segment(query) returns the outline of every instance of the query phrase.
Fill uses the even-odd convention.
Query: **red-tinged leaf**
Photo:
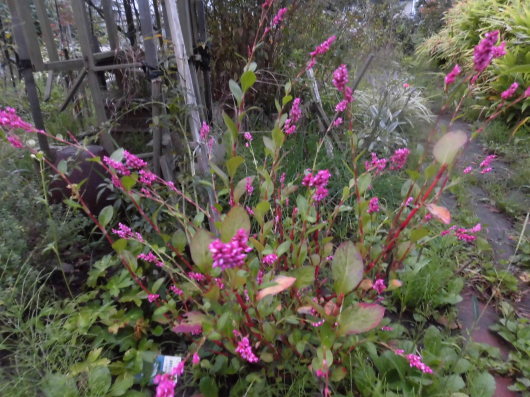
[[[342,336],[343,335],[357,334],[366,332],[377,327],[383,318],[385,312],[385,308],[377,304],[367,303],[359,303],[344,309],[339,318],[339,323],[338,334]]]
[[[432,203],[426,205],[427,210],[437,219],[441,221],[442,223],[446,224],[450,224],[451,220],[451,215],[450,211],[446,208]]]
[[[439,163],[444,164],[448,164],[452,162],[460,149],[467,141],[467,134],[462,131],[452,131],[445,134],[435,145],[433,151],[434,156]]]
[[[202,324],[205,318],[205,314],[198,312],[189,312],[183,315],[183,320],[176,323],[172,330],[176,333],[188,333],[196,335],[202,333]]]
[[[257,295],[257,300],[259,301],[265,297],[271,295],[275,295],[289,288],[293,285],[297,278],[293,277],[283,276],[281,275],[276,277],[273,281],[276,285],[269,287],[267,287],[259,291]]]

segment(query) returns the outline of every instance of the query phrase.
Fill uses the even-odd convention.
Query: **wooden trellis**
[[[57,73],[71,78],[63,103],[57,111],[62,111],[68,107],[85,84],[89,89],[97,122],[100,126],[109,119],[109,111],[106,107],[105,73],[126,69],[142,69],[150,82],[152,119],[151,130],[153,139],[152,164],[154,172],[169,171],[167,165],[161,164],[162,153],[162,129],[158,118],[164,111],[163,103],[162,54],[166,59],[173,51],[176,62],[180,85],[185,93],[185,101],[188,106],[191,132],[193,139],[198,142],[200,122],[211,114],[211,96],[209,92],[208,70],[197,71],[190,56],[194,54],[198,45],[206,40],[205,11],[203,0],[68,0],[75,26],[75,39],[82,56],[72,57],[71,52],[58,50],[57,39],[54,35],[50,16],[55,10],[62,39],[63,32],[56,0],[7,0],[12,19],[12,28],[18,56],[18,66],[25,83],[34,123],[39,130],[45,128],[33,72],[48,72],[48,77],[45,92],[48,96]],[[93,23],[90,14],[96,11],[104,21],[104,33],[108,39],[109,49],[102,51],[93,31]],[[124,47],[132,47],[143,52],[143,62],[125,62]],[[99,136],[104,149],[110,153],[116,148],[110,132],[102,131]],[[198,149],[198,163],[201,169],[206,169],[207,155]],[[40,147],[50,157],[51,152],[45,136],[39,136]],[[40,27],[40,36],[48,57],[43,57],[36,26]],[[116,11],[123,11],[126,21],[124,25],[117,16]],[[136,32],[141,32],[143,47],[136,41]],[[166,49],[164,43],[173,43]],[[31,10],[35,9],[36,21]],[[155,31],[153,20],[158,24]]]

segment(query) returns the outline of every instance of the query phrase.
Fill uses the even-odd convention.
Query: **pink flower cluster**
[[[174,397],[174,393],[176,384],[176,377],[182,375],[184,372],[184,368],[185,364],[184,361],[180,361],[174,369],[170,373],[160,374],[156,375],[153,379],[153,384],[157,385],[155,397]]]
[[[519,86],[517,82],[514,82],[514,83],[510,85],[510,87],[501,93],[501,98],[505,100],[509,99],[510,98],[514,95],[517,90]]]
[[[454,83],[456,76],[458,76],[461,72],[462,71],[460,66],[457,63],[452,70],[445,76],[444,82],[446,87]]]
[[[385,170],[386,166],[390,163],[390,170],[397,170],[401,169],[405,166],[411,151],[407,148],[400,148],[395,151],[389,160],[385,158],[378,158],[377,154],[372,152],[371,155],[371,161],[365,161],[365,167],[367,171],[374,171],[375,175],[379,175]]]
[[[158,259],[158,257],[151,252],[150,252],[147,254],[142,253],[137,256],[137,258],[143,260],[147,262],[152,263],[159,267],[163,267],[164,266],[163,262]]]
[[[457,239],[467,242],[472,242],[476,240],[476,236],[474,234],[478,233],[481,229],[481,224],[479,223],[471,228],[465,229],[467,228],[462,228],[455,226],[441,232],[439,235],[444,236],[453,232]]]
[[[208,246],[213,258],[213,267],[219,267],[224,270],[228,268],[241,267],[244,263],[248,253],[253,249],[248,246],[248,234],[246,230],[239,229],[229,243],[224,243],[219,239],[215,240]]]
[[[369,161],[365,162],[365,167],[367,171],[374,171],[376,175],[381,174],[384,170],[385,169],[388,162],[389,161],[385,158],[378,158],[377,154],[373,152],[371,154],[371,161]]]
[[[255,363],[259,361],[258,357],[254,354],[250,345],[249,338],[246,336],[239,341],[237,346],[235,350],[243,359],[251,363]],[[234,334],[237,338],[237,336],[241,336],[239,332],[240,331],[234,330]]]
[[[254,187],[252,185],[252,178],[248,177],[246,179],[246,187],[245,187],[247,194],[251,195],[253,193],[254,189]]]
[[[296,130],[296,123],[301,119],[302,115],[301,106],[300,108],[301,102],[301,98],[295,98],[293,102],[291,110],[289,114],[290,118],[286,119],[284,126],[284,130],[285,134],[289,135],[293,134]]]
[[[498,40],[499,36],[499,31],[497,30],[487,33],[485,36],[474,49],[474,68],[477,73],[472,79],[471,82],[474,83],[478,77],[490,64],[493,59],[500,57],[506,54],[505,47],[506,43],[502,43],[498,46],[495,46]]]
[[[422,362],[421,356],[412,354],[407,354],[406,356],[404,350],[400,349],[395,349],[394,352],[395,354],[406,358],[409,362],[410,367],[414,367],[417,368],[424,373],[432,374],[433,372],[431,368]]]
[[[24,145],[17,136],[13,135],[9,135],[7,138],[8,141],[13,148],[20,149],[24,147]]]
[[[271,265],[275,263],[277,261],[278,257],[276,254],[268,254],[262,258],[262,263],[264,264]]]
[[[405,165],[407,161],[410,151],[408,148],[400,148],[402,149],[397,149],[391,157],[390,160],[390,170],[397,170],[402,169]]]
[[[253,139],[253,135],[249,132],[248,131],[243,134],[243,135],[245,139],[247,142],[245,143],[245,147],[249,147],[250,145],[250,141],[251,143]]]
[[[498,157],[495,155],[489,155],[480,163],[479,167],[481,168],[481,174],[485,174],[491,172],[492,170],[491,163]]]
[[[131,174],[131,172],[127,167],[127,166],[122,163],[115,160],[107,156],[103,156],[103,161],[108,167],[112,168],[119,174],[126,176]]]
[[[153,182],[157,180],[157,175],[148,170],[143,169],[139,171],[139,182],[144,184],[148,186],[151,186]]]
[[[333,81],[332,79],[333,84],[339,92],[343,92],[346,86],[346,85],[349,81],[347,68],[345,64],[341,64],[333,73]]]
[[[284,17],[288,10],[287,8],[281,8],[278,12],[274,17],[272,22],[272,26],[274,27],[278,25],[283,21]]]
[[[149,294],[148,297],[147,296],[149,302],[152,303],[159,299],[160,295],[158,294]]]
[[[311,58],[307,66],[307,69],[310,69],[315,65],[316,61],[316,57],[324,54],[328,52],[331,46],[336,40],[336,36],[334,35],[332,36],[331,36],[326,40],[315,48],[315,50],[310,53]]]
[[[199,135],[202,142],[206,142],[210,132],[210,127],[207,123],[203,121],[199,132]]]
[[[118,229],[112,229],[112,232],[120,237],[120,238],[128,240],[130,239],[139,241],[140,242],[144,242],[144,240],[141,234],[137,232],[133,232],[131,228],[121,223],[118,224]]]
[[[198,282],[202,282],[202,281],[206,280],[206,276],[204,274],[195,272],[189,272],[188,275],[188,277]]]
[[[327,170],[319,170],[315,176],[310,171],[306,174],[302,181],[302,185],[311,188],[316,188],[313,198],[316,202],[322,201],[330,193],[326,187],[332,174]]]
[[[379,201],[378,197],[372,197],[369,202],[369,206],[368,211],[367,209],[368,214],[379,212],[380,208],[379,205]]]
[[[147,166],[147,163],[143,160],[132,154],[126,150],[125,151],[124,149],[123,154],[125,161],[125,166],[131,169],[139,169],[143,168]]]
[[[387,287],[385,284],[383,279],[377,279],[373,285],[372,288],[377,291],[378,294],[380,294],[385,291]]]
[[[344,112],[347,108],[347,107],[353,100],[353,92],[351,88],[346,85],[349,81],[348,75],[348,71],[346,65],[342,64],[334,71],[333,76],[333,83],[337,90],[343,94],[343,99],[336,105],[335,110],[337,113]],[[341,121],[339,124],[342,123],[342,118]]]
[[[11,107],[7,107],[3,109],[5,110],[0,110],[0,126],[4,127],[7,129],[21,129],[27,132],[34,132],[43,133],[43,131],[38,130],[31,124],[21,119],[17,114],[15,109]]]
[[[175,295],[179,296],[183,295],[183,290],[179,288],[174,285],[172,285],[171,287],[170,285],[170,289]]]

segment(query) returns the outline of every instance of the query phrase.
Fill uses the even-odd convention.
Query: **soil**
[[[482,225],[484,233],[493,250],[494,263],[497,268],[505,270],[512,270],[507,264],[510,257],[514,254],[516,242],[513,236],[517,235],[513,220],[493,206],[486,191],[475,185],[467,184],[466,188],[471,209]],[[477,294],[472,288],[466,287],[462,294],[463,300],[458,306],[459,313],[458,318],[463,334],[474,341],[490,345],[499,349],[503,359],[507,359],[511,347],[496,334],[488,329],[499,320],[499,316],[492,304],[481,303]],[[458,173],[468,166],[477,166],[488,153],[476,139],[468,142],[457,163]],[[508,397],[519,396],[520,394],[507,389],[513,383],[512,379],[494,374],[496,382],[495,397]],[[530,296],[527,285],[520,285],[522,296],[521,302],[512,302],[520,314],[528,316],[530,312]],[[510,172],[509,166],[500,159],[496,159],[493,165],[494,171],[489,175],[479,176],[501,178]],[[457,199],[449,193],[443,195],[441,202],[451,210],[457,209]],[[447,130],[461,130],[471,135],[471,125],[461,121],[455,121]],[[480,314],[476,319],[473,308],[477,301]],[[449,125],[449,118],[442,117],[440,121],[442,125]]]

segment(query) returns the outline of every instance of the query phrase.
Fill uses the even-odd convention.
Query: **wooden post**
[[[72,9],[77,27],[79,42],[83,56],[85,65],[87,72],[87,76],[96,115],[97,122],[101,124],[107,121],[107,117],[105,108],[103,95],[100,87],[100,83],[97,74],[93,69],[95,65],[94,58],[92,51],[91,32],[89,26],[84,4],[82,0],[71,0]],[[108,153],[112,153],[114,149],[114,145],[112,139],[108,133],[104,132],[101,135],[101,140],[104,147]]]
[[[39,71],[43,70],[44,65],[37,35],[33,21],[29,0],[17,0],[15,4],[20,23],[21,23],[25,37],[25,41],[27,46],[27,52],[35,70]]]
[[[36,11],[38,18],[42,34],[43,40],[45,44],[47,50],[49,61],[58,61],[59,59],[56,45],[51,28],[50,22],[47,13],[45,5],[43,0],[34,0],[35,2]]]
[[[160,176],[161,136],[161,131],[159,123],[160,112],[161,90],[162,81],[159,72],[157,53],[153,28],[148,0],[138,0],[141,27],[144,44],[144,49],[147,68],[146,72],[151,82],[152,112],[152,119],[153,159],[153,171]]]
[[[189,121],[192,137],[195,142],[200,143],[200,117],[195,93],[185,45],[179,16],[175,0],[164,0],[168,17],[167,19],[170,27],[172,41],[178,69],[181,81],[181,85],[185,93],[185,100],[188,107],[189,117]],[[204,144],[199,146],[197,153],[197,160],[200,174],[205,177],[209,171],[208,154]],[[211,188],[207,188],[209,205],[213,210],[216,202]],[[216,230],[214,223],[215,219],[215,212],[212,220],[210,218],[210,229],[215,232]]]
[[[8,4],[12,17],[12,27],[14,36],[18,51],[20,66],[20,70],[25,82],[26,91],[35,127],[41,130],[45,129],[44,123],[39,100],[37,89],[34,78],[24,30],[16,5],[18,0],[8,0]],[[41,149],[47,157],[53,160],[47,137],[42,134],[37,134],[37,138]]]
[[[115,18],[112,6],[112,0],[102,0],[102,5],[105,23],[108,35],[109,43],[111,50],[115,51],[119,49],[119,45],[118,32],[115,20]]]

